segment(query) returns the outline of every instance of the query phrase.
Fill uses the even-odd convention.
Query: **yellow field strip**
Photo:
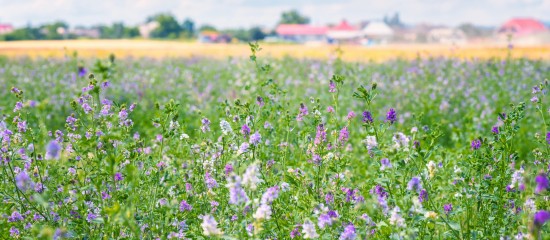
[[[247,44],[206,44],[186,42],[170,41],[135,40],[66,40],[64,41],[30,41],[0,42],[0,55],[11,57],[62,57],[75,51],[82,57],[105,57],[112,53],[119,57],[143,57],[160,58],[202,56],[215,58],[240,57],[247,57],[250,51]],[[507,57],[509,52],[513,58],[524,57],[535,59],[550,59],[550,45],[527,47],[515,47],[510,53],[506,46],[473,45],[463,46],[441,45],[393,45],[369,47],[359,46],[341,46],[343,52],[342,59],[352,61],[382,61],[395,58],[402,58],[409,59],[418,57],[441,56],[463,58],[476,58],[485,59],[494,57],[501,58]],[[334,56],[337,46],[328,45],[296,45],[274,44],[263,44],[260,55],[278,58],[286,56],[301,58],[326,59]]]

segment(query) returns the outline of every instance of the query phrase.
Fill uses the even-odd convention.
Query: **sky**
[[[486,26],[497,26],[512,17],[531,17],[550,22],[550,0],[178,0],[56,0],[0,0],[0,23],[10,23],[18,28],[29,23],[35,25],[59,20],[63,20],[72,26],[89,26],[97,24],[110,24],[116,21],[121,21],[129,25],[136,25],[142,23],[148,16],[161,12],[171,12],[181,23],[185,17],[193,19],[197,25],[210,24],[220,28],[232,28],[258,26],[267,27],[275,26],[282,12],[287,10],[294,9],[309,17],[313,24],[322,25],[329,23],[335,23],[345,19],[352,23],[364,20],[380,20],[386,15],[392,15],[396,12],[400,13],[401,20],[407,24],[428,23],[455,26],[465,22]]]

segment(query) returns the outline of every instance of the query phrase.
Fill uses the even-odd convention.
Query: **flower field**
[[[250,58],[207,59],[198,57],[165,59],[127,58],[87,59],[76,55],[59,58],[0,58],[0,168],[0,236],[4,238],[37,239],[431,239],[546,239],[550,237],[550,188],[548,178],[550,171],[550,102],[548,98],[550,61],[520,58],[462,59],[445,57],[390,60],[378,63],[343,62],[338,56],[327,60],[305,60],[287,57],[276,59],[261,57],[258,44],[250,44]]]

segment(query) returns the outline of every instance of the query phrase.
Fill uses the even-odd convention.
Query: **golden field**
[[[150,57],[154,58],[187,57],[196,56],[216,58],[237,57],[247,57],[249,53],[249,47],[245,44],[207,44],[191,42],[140,40],[65,40],[61,41],[30,41],[0,42],[0,55],[11,57],[62,57],[66,55],[71,55],[76,50],[81,57],[105,57],[112,53],[119,57]],[[370,47],[358,46],[341,46],[342,58],[349,61],[382,61],[395,58],[404,58],[409,59],[419,57],[442,56],[464,58],[479,58],[483,59],[496,57],[500,58],[507,57],[509,53],[513,58],[524,57],[535,59],[550,59],[550,45],[522,47],[515,47],[510,53],[506,46],[476,45],[455,46],[451,45],[430,45],[412,44],[410,45],[390,45]],[[309,45],[269,44],[262,44],[263,49],[260,55],[264,56],[279,57],[289,56],[301,58],[326,59],[335,55],[337,46],[331,45]]]

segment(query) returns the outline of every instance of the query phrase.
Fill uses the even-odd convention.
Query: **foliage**
[[[165,38],[174,39],[179,38],[180,32],[182,31],[181,27],[173,15],[168,13],[162,13],[148,18],[147,22],[155,21],[160,25],[151,32],[151,38]]]
[[[281,14],[281,19],[279,20],[279,24],[308,24],[310,21],[309,17],[304,16],[300,14],[297,10],[288,10],[290,11],[286,11]]]
[[[88,60],[68,57],[61,59],[1,59],[0,84],[14,88],[0,88],[0,169],[0,194],[4,203],[0,206],[0,233],[13,238],[142,239],[164,238],[285,239],[293,238],[348,239],[479,239],[542,238],[550,235],[548,191],[550,149],[548,83],[550,66],[548,62],[521,59],[465,60],[434,58],[407,61],[399,59],[383,63],[348,63],[336,58],[326,61],[287,58],[279,60],[261,58],[262,48],[252,42],[250,59],[211,60],[198,58],[154,60],[150,59]]]

